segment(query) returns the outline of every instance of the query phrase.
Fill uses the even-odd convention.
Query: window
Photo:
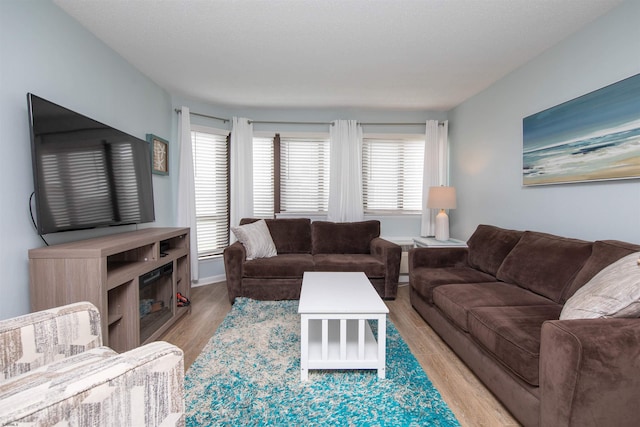
[[[422,190],[424,147],[425,143],[424,138],[365,138],[363,140],[363,200],[365,213],[420,213],[422,208]]]
[[[329,183],[329,158],[330,146],[328,134],[319,136],[280,136],[280,212],[297,213],[326,213],[328,209]]]
[[[197,241],[199,257],[221,254],[229,242],[229,146],[227,132],[208,128],[193,127],[191,132],[194,164],[194,175],[196,200]]]
[[[272,137],[253,137],[253,193],[254,217],[261,218],[274,218],[274,142]]]

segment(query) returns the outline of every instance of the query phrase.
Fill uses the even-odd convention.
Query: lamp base
[[[435,239],[439,241],[448,241],[450,237],[449,232],[449,219],[444,209],[441,209],[437,215],[435,219]]]

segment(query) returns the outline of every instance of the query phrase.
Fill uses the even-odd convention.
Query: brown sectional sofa
[[[247,260],[244,246],[238,241],[224,249],[224,261],[229,299],[233,303],[236,297],[246,297],[261,300],[299,299],[303,273],[307,271],[363,271],[382,298],[392,299],[396,297],[399,277],[401,246],[380,238],[380,222],[376,220],[346,223],[338,223],[323,221],[311,221],[305,218],[295,219],[267,219],[266,223],[277,250],[277,256]],[[243,218],[239,225],[250,224],[258,219]]]
[[[410,296],[412,305],[429,324],[524,426],[638,426],[638,404],[640,400],[640,318],[558,320],[564,303],[602,269],[620,258],[640,250],[640,246],[620,241],[584,241],[535,232],[508,230],[481,224],[468,241],[468,248],[416,248],[409,251]]]

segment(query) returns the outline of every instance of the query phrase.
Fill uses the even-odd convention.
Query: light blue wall
[[[0,269],[2,276],[0,283],[0,319],[29,312],[28,249],[44,246],[31,223],[28,203],[33,186],[26,94],[30,92],[117,128],[142,139],[148,132],[169,139],[172,129],[171,99],[169,94],[152,82],[48,0],[1,0],[0,5],[0,150]],[[154,176],[154,186],[156,225],[173,225],[173,194],[171,190],[171,177]],[[97,236],[102,234],[133,230],[133,226],[64,233],[46,236],[51,244]]]
[[[523,118],[636,74],[640,72],[640,1],[629,0],[608,14],[597,20],[450,112],[450,139],[452,150],[452,183],[457,187],[458,209],[451,212],[451,229],[453,237],[468,238],[480,222],[509,228],[536,230],[584,239],[616,239],[640,243],[640,180],[612,181],[529,187],[522,187],[522,122]]]

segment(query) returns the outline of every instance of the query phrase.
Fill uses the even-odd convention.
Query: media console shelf
[[[90,301],[100,310],[104,343],[120,353],[156,339],[183,315],[189,311],[191,307],[178,307],[176,297],[177,291],[188,298],[190,292],[189,228],[148,228],[130,232],[29,250],[30,292],[32,312],[80,301]]]

